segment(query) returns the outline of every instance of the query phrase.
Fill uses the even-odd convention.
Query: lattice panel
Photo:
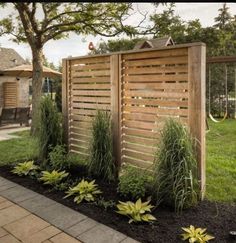
[[[159,132],[163,125],[166,118],[171,117],[177,117],[186,124],[188,121],[188,99],[189,95],[188,90],[188,48],[171,50],[161,50],[150,52],[126,54],[122,54],[121,87],[121,138],[122,162],[129,163],[146,168],[151,168],[153,163],[156,146],[158,142]]]
[[[69,101],[68,99],[69,109],[68,113],[69,115],[69,143],[70,151],[84,155],[88,155],[88,150],[90,142],[91,136],[92,119],[96,113],[96,109],[110,110],[111,106],[110,63],[110,56],[102,56],[100,57],[83,58],[70,61],[69,70]]]

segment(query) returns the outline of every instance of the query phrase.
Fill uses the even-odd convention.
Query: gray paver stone
[[[53,205],[43,209],[38,213],[36,213],[36,214],[50,223],[63,230],[64,230],[81,221],[87,218],[88,217],[75,211],[65,206],[58,203],[53,204]]]
[[[16,185],[18,186],[11,188],[7,189],[9,190],[1,191],[0,194],[1,195],[10,200],[11,200],[16,203],[26,200],[33,197],[37,196],[37,193],[34,192],[21,186]]]
[[[24,201],[19,203],[19,205],[23,207],[33,213],[36,213],[40,215],[41,210],[42,210],[54,204],[56,204],[56,202],[42,195],[38,194],[36,197],[29,199],[28,199]]]
[[[95,243],[93,242],[100,243],[118,243],[127,238],[127,236],[117,231],[116,231],[109,227],[101,224],[99,224],[99,225],[93,228],[78,236],[77,239],[81,240],[82,242],[91,243]]]
[[[71,235],[75,237],[76,237],[81,234],[85,232],[98,225],[98,224],[100,224],[95,221],[89,218],[86,219],[76,224],[65,230],[65,232],[66,232]]]

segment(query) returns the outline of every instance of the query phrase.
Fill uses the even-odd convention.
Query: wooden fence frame
[[[189,105],[191,108],[189,111],[189,123],[188,123],[192,136],[198,140],[197,152],[198,168],[202,199],[204,197],[205,189],[205,90],[206,56],[206,44],[199,42],[197,43],[186,44],[180,45],[170,46],[162,48],[157,48],[127,51],[125,52],[118,52],[107,54],[95,55],[92,57],[97,57],[110,56],[110,62],[111,72],[110,76],[111,88],[111,112],[113,124],[113,135],[114,153],[119,164],[121,160],[121,88],[120,84],[121,70],[121,55],[125,54],[157,51],[160,50],[171,50],[181,48],[188,48],[188,70],[189,92],[190,92],[189,99]],[[70,98],[69,87],[70,63],[74,60],[87,58],[91,58],[91,54],[86,56],[72,57],[63,59],[62,64],[62,102],[63,124],[64,132],[63,137],[65,142],[69,148],[68,139],[68,125],[69,123],[68,118]]]

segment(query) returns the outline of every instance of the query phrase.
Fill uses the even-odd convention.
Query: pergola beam
[[[236,56],[216,56],[214,57],[208,57],[206,61],[208,63],[231,63],[236,62]]]

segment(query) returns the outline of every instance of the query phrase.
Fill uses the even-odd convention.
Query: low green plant
[[[25,161],[27,162],[18,163],[14,168],[12,171],[13,173],[18,175],[20,176],[24,176],[34,173],[34,171],[38,169],[39,167],[36,165],[34,165],[34,161]]]
[[[94,201],[97,194],[101,194],[102,192],[97,188],[97,184],[95,184],[95,180],[89,182],[83,179],[81,179],[83,180],[74,187],[70,187],[68,191],[66,192],[67,196],[63,197],[66,198],[70,196],[75,195],[74,202],[76,202],[78,204],[84,200],[89,201],[87,202]]]
[[[193,243],[205,243],[209,241],[210,240],[214,239],[215,237],[212,236],[207,234],[206,232],[206,228],[202,229],[203,228],[195,228],[194,226],[190,225],[190,227],[186,228],[182,228],[185,233],[181,234],[182,238],[183,242],[184,241],[188,240],[188,242]]]
[[[119,178],[118,190],[119,194],[126,198],[130,198],[133,200],[137,200],[138,198],[142,198],[144,197],[147,190],[148,186],[152,180],[152,178],[146,171],[133,167],[129,166],[125,168],[123,173]]]
[[[94,120],[92,124],[92,138],[90,152],[90,157],[88,165],[88,170],[92,175],[97,176],[105,180],[110,181],[114,180],[117,176],[117,170],[113,156],[113,144],[111,126],[111,118],[109,112],[107,111],[98,110]]]
[[[69,175],[69,173],[67,173],[64,171],[59,171],[53,170],[52,172],[46,171],[42,171],[42,177],[40,177],[40,180],[44,181],[44,184],[52,185],[54,186],[60,183],[62,180],[63,179]]]
[[[65,147],[62,145],[56,145],[49,154],[49,159],[51,167],[56,170],[63,170],[68,168],[69,167],[67,163],[67,157]]]
[[[106,211],[108,208],[112,208],[116,206],[116,205],[115,201],[111,200],[107,200],[107,202],[104,198],[100,198],[96,201],[96,205],[105,209]]]
[[[80,166],[85,167],[87,166],[87,161],[86,157],[82,156],[78,154],[72,153],[68,153],[67,156],[67,163],[70,168],[72,167],[76,167]]]
[[[147,212],[151,212],[151,208],[155,207],[151,205],[149,205],[150,201],[147,201],[142,203],[141,199],[139,199],[134,203],[130,201],[124,202],[119,201],[119,204],[117,204],[117,208],[120,210],[115,212],[129,217],[130,218],[129,223],[136,222],[142,222],[140,221],[150,222],[156,220],[156,218],[152,215],[149,213],[145,213]]]
[[[197,203],[199,192],[199,186],[197,176],[197,165],[194,141],[186,128],[179,122],[173,119],[168,119],[161,133],[161,138],[155,158],[154,169],[155,174],[154,179],[154,197],[156,196],[157,201],[161,201],[170,206],[175,208],[176,213],[180,213],[184,207],[185,208],[195,205]]]

